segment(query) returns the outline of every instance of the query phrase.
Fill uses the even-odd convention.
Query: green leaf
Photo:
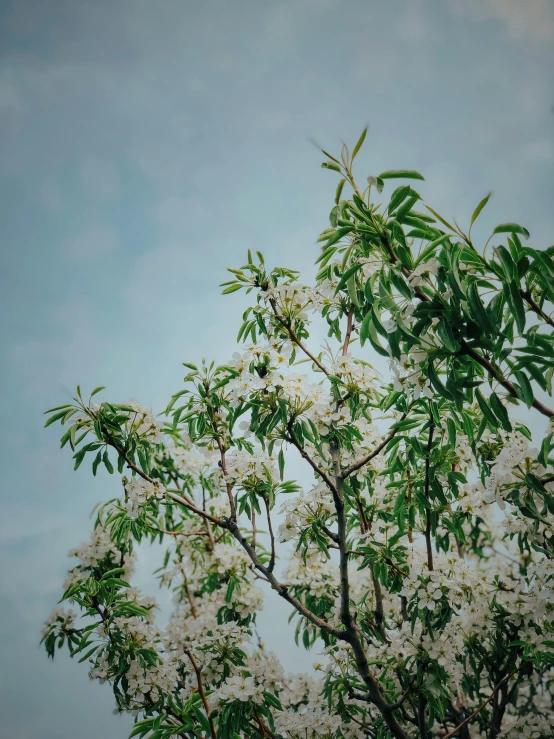
[[[518,285],[513,281],[504,284],[504,294],[508,304],[515,319],[520,335],[524,333],[526,321],[525,310],[523,300]]]
[[[339,181],[336,191],[335,198],[335,203],[338,205],[339,202],[341,197],[342,191],[346,182],[346,178],[345,180],[344,178]]]
[[[390,179],[403,178],[420,180],[424,180],[424,178],[421,174],[416,171],[412,170],[391,170],[382,173],[378,176],[382,179]]]
[[[438,393],[448,400],[452,401],[454,398],[450,392],[444,385],[440,379],[432,362],[428,363],[428,376],[431,383]]]
[[[405,199],[409,195],[414,193],[409,184],[404,186],[400,186],[392,193],[388,207],[389,214],[391,214]]]
[[[429,206],[425,205],[426,209],[430,211],[439,221],[453,232],[456,232],[456,229],[448,222],[434,210]]]
[[[284,470],[284,466],[285,462],[283,450],[282,449],[279,451],[278,458],[278,463],[281,482],[283,480]]]
[[[347,282],[347,291],[350,298],[353,304],[357,307],[359,307],[359,302],[357,294],[355,275],[351,275]]]
[[[479,389],[475,389],[475,396],[477,401],[483,415],[494,431],[498,428],[498,422],[495,416],[489,407],[485,399]]]
[[[447,425],[449,440],[450,445],[454,448],[456,444],[456,426],[452,418],[447,418]]]
[[[369,334],[369,326],[371,322],[372,318],[372,311],[370,310],[365,316],[362,322],[360,329],[360,342],[362,346],[368,338]]]
[[[437,332],[443,344],[450,352],[455,353],[460,349],[460,345],[454,336],[451,327],[445,320],[440,320],[436,327]]]
[[[366,126],[361,135],[353,150],[351,158],[352,163],[363,144],[367,134],[368,128],[368,126]]]
[[[515,370],[514,373],[518,381],[519,385],[518,385],[520,392],[518,394],[523,401],[524,401],[528,408],[531,408],[534,398],[532,387],[529,380],[527,376],[523,371],[519,370]]]
[[[475,222],[478,217],[490,198],[492,193],[490,193],[482,199],[478,205],[473,213],[471,220],[471,226]]]
[[[98,386],[92,391],[90,396],[91,398],[95,395],[101,391],[105,389],[105,387],[103,386]]]
[[[55,414],[48,419],[45,424],[45,427],[47,427],[65,416],[67,412],[67,410],[63,410]]]
[[[523,235],[527,240],[530,235],[527,229],[517,224],[513,223],[506,223],[498,225],[494,230],[492,234],[507,233],[512,233],[519,234]]]
[[[78,661],[78,663],[81,663],[87,660],[92,654],[96,652],[99,647],[99,645],[97,645],[85,653],[85,655],[81,657]]]
[[[110,474],[113,474],[114,470],[113,466],[108,456],[107,450],[105,450],[103,454],[103,461],[106,468]]]
[[[493,329],[491,325],[483,304],[479,295],[476,283],[472,282],[467,290],[467,294],[471,315],[475,323],[484,331],[492,333]]]
[[[324,250],[336,243],[344,236],[354,230],[354,225],[347,227],[342,227],[335,230],[333,234],[332,233],[324,247]]]
[[[510,253],[505,247],[501,245],[495,248],[495,251],[501,263],[506,280],[511,281],[519,277],[518,271]]]
[[[222,295],[229,294],[239,290],[244,286],[240,284],[235,284],[226,288],[222,291]]]
[[[96,476],[97,470],[98,467],[102,459],[102,451],[99,451],[96,456],[93,462],[92,467],[92,471],[94,476]]]
[[[373,320],[371,320],[367,327],[367,332],[369,340],[376,352],[382,356],[389,358],[390,356],[388,351],[381,346],[375,327]],[[373,319],[374,316],[372,311],[370,314]]]
[[[343,274],[337,286],[335,293],[338,293],[338,291],[345,287],[347,283],[351,276],[361,269],[363,265],[361,263],[357,263],[350,266]]]
[[[490,397],[490,404],[493,411],[496,416],[499,420],[502,426],[506,431],[512,431],[512,426],[506,409],[496,394],[493,392]]]

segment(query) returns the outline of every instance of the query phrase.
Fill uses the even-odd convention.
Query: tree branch
[[[433,416],[430,408],[429,433],[428,443],[427,445],[425,463],[425,472],[424,493],[426,502],[430,505],[429,495],[430,481],[429,477],[430,465],[430,456],[433,442],[434,426]],[[428,568],[431,572],[433,569],[433,558],[431,532],[431,511],[430,507],[426,509],[426,522],[425,535],[427,554],[427,560]]]
[[[442,736],[442,739],[449,739],[454,736],[468,723],[486,707],[494,698],[496,694],[509,679],[517,673],[522,668],[517,668],[504,677],[496,686],[489,697],[481,705],[481,706],[472,713],[454,729],[445,735]]]
[[[281,325],[285,328],[292,340],[312,361],[326,376],[330,375],[329,371],[308,349],[297,336],[292,326],[283,319],[279,314],[275,300],[271,297],[269,301],[275,316]]]
[[[270,512],[269,501],[267,495],[264,495],[263,498],[266,510],[267,519],[271,545],[271,554],[270,561],[268,565],[269,572],[273,571],[275,564],[276,556],[275,539],[272,524]]]
[[[201,670],[192,653],[189,649],[183,650],[190,660],[196,675],[198,688],[207,717],[209,723],[211,735],[213,739],[217,739],[217,735],[214,723],[210,711],[209,706],[203,684],[201,674]]]
[[[335,486],[330,477],[324,470],[320,468],[317,464],[307,453],[299,443],[294,434],[292,424],[290,421],[287,428],[289,436],[286,440],[293,444],[299,452],[303,459],[305,459],[319,476],[325,481],[331,491],[335,491]]]
[[[360,461],[354,463],[341,472],[344,480],[351,475],[351,474],[367,464],[381,452],[385,447],[395,436],[398,432],[398,429],[394,429],[376,448]],[[401,422],[408,416],[405,412],[397,423]]]

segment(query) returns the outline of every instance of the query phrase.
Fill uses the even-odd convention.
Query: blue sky
[[[321,159],[310,138],[336,153],[343,139],[353,144],[367,122],[372,126],[357,166],[360,177],[399,167],[419,169],[427,179],[420,190],[438,210],[466,224],[476,203],[491,189],[495,194],[473,232],[484,236],[496,222],[517,221],[531,229],[533,246],[546,247],[554,242],[552,223],[554,140],[554,6],[550,0],[267,0],[157,0],[5,0],[0,6],[0,177],[2,341],[2,515],[0,523],[1,656],[0,713],[6,735],[26,739],[84,739],[127,736],[128,720],[112,716],[110,691],[89,682],[84,668],[63,658],[49,664],[38,646],[41,624],[58,599],[70,548],[87,538],[91,506],[120,492],[117,480],[81,469],[74,474],[68,453],[59,450],[57,431],[42,430],[44,409],[68,400],[75,386],[107,385],[106,397],[119,401],[135,398],[159,411],[182,381],[181,362],[207,356],[225,362],[231,354],[245,298],[219,295],[226,267],[241,265],[247,248],[262,249],[268,262],[299,268],[309,278],[319,236],[333,202],[336,176],[319,168]],[[268,644],[279,645],[287,610],[279,608],[264,616],[263,627]],[[289,650],[283,655],[288,667],[305,668],[313,659]]]

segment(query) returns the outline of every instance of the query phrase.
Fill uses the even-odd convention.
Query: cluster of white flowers
[[[162,433],[155,420],[151,411],[143,407],[137,402],[133,400],[125,404],[135,412],[129,414],[129,418],[125,425],[125,429],[127,433],[134,433],[154,444],[161,443],[162,439]]]
[[[339,577],[338,566],[331,560],[326,559],[320,552],[316,551],[304,561],[301,556],[296,555],[291,558],[282,578],[292,586],[300,587],[314,597],[327,597],[334,601],[339,587]]]
[[[279,479],[278,471],[275,465],[275,459],[261,449],[256,449],[253,454],[246,450],[237,450],[230,453],[226,456],[226,472],[225,476],[226,480],[234,484],[238,484],[245,488],[254,487],[259,481],[263,481],[277,483]]]
[[[297,536],[301,528],[311,524],[315,520],[324,520],[334,513],[334,505],[329,490],[323,482],[314,485],[310,491],[294,498],[289,498],[282,504],[280,513],[285,515],[285,519],[279,526],[279,538],[282,543]]]
[[[419,608],[433,611],[443,598],[447,599],[449,605],[460,608],[464,603],[475,598],[482,598],[487,601],[487,596],[492,588],[488,583],[486,573],[469,566],[467,562],[456,555],[446,555],[442,553],[434,555],[434,569],[421,572],[421,555],[413,550],[409,575],[405,579],[401,595],[409,599],[414,598]]]
[[[62,632],[75,626],[76,614],[71,610],[68,611],[64,609],[54,609],[46,621],[42,633],[43,636],[54,627],[58,629]]]
[[[436,275],[440,267],[440,263],[437,258],[432,258],[427,261],[421,262],[411,273],[409,279],[410,285],[413,287],[419,286],[424,279],[430,275]]]
[[[166,452],[172,459],[177,469],[184,474],[197,477],[201,474],[205,474],[206,472],[220,456],[215,450],[210,450],[205,447],[200,448],[189,446],[173,446]]]
[[[278,305],[279,313],[289,319],[293,317],[305,323],[309,323],[309,312],[317,309],[321,305],[322,297],[317,289],[295,282],[289,282],[275,286],[271,285],[264,291],[260,291],[261,297],[267,301],[272,300]]]
[[[248,676],[244,673],[241,675],[233,675],[226,679],[218,689],[215,698],[212,702],[213,706],[226,701],[240,701],[258,703],[263,702],[263,689],[252,676]]]
[[[94,568],[107,557],[111,557],[113,566],[119,565],[122,558],[121,551],[115,546],[108,532],[100,524],[92,531],[90,539],[78,548],[69,551],[69,556],[78,560],[78,565],[70,569],[63,584],[65,590],[83,578],[87,572]],[[134,555],[128,551],[123,559],[124,577],[128,579],[132,574],[134,566]]]
[[[527,715],[515,717],[508,716],[507,721],[511,724],[497,736],[501,739],[546,739],[552,736],[553,716],[551,709],[548,715]]]
[[[165,695],[172,694],[178,679],[176,664],[171,662],[164,662],[154,665],[140,663],[138,659],[132,659],[126,673],[126,677],[128,684],[127,692],[132,699],[131,708],[141,708],[148,697],[154,702]]]
[[[347,392],[363,392],[369,394],[375,393],[376,389],[382,384],[382,379],[378,372],[369,364],[353,357],[350,353],[337,357],[334,362],[332,368],[333,373],[340,376],[345,385]]]
[[[420,337],[420,344],[411,348],[407,354],[403,354],[399,361],[391,360],[390,365],[394,375],[394,390],[399,392],[403,391],[411,394],[415,401],[422,395],[430,399],[434,397],[434,392],[431,387],[429,379],[424,375],[422,369],[428,358],[428,350],[432,349],[435,345],[429,340],[430,336],[428,332],[424,337]],[[424,345],[424,341],[429,342]]]
[[[123,482],[125,491],[126,505],[129,518],[137,518],[141,507],[153,500],[161,500],[165,497],[166,491],[164,486],[157,482],[153,483],[142,478],[135,477],[130,480],[124,477]]]

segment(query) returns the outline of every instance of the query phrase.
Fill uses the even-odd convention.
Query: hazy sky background
[[[317,252],[315,242],[333,204],[336,176],[319,168],[322,159],[309,138],[337,153],[342,138],[353,145],[366,122],[372,127],[357,167],[360,177],[399,167],[419,169],[427,179],[420,189],[438,210],[466,224],[476,203],[491,189],[495,194],[474,231],[483,237],[496,222],[517,221],[531,229],[533,246],[553,244],[552,213],[554,142],[554,4],[549,0],[341,0],[1,0],[0,5],[0,173],[2,352],[2,465],[0,638],[2,736],[24,739],[117,739],[126,737],[130,720],[114,716],[110,689],[89,682],[86,668],[60,656],[52,665],[38,645],[42,623],[60,596],[69,550],[88,537],[92,505],[120,493],[119,481],[102,473],[94,480],[86,463],[74,474],[68,450],[59,451],[59,428],[43,430],[43,409],[68,401],[77,383],[85,389],[106,384],[106,398],[121,402],[134,397],[159,412],[182,382],[182,362],[208,356],[225,362],[232,353],[245,297],[219,295],[226,267],[242,265],[247,248],[264,250],[268,262],[300,268],[307,277]],[[288,609],[276,606],[262,618],[262,633],[290,668],[304,669],[314,658],[282,647]]]

